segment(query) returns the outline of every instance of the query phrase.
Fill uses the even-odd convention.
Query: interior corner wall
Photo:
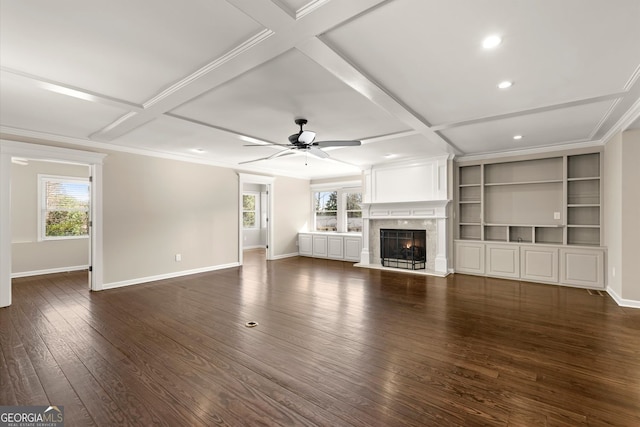
[[[309,180],[281,177],[277,177],[274,184],[275,189],[273,198],[274,210],[274,232],[271,240],[275,250],[274,257],[282,256],[297,255],[298,251],[297,242],[297,235],[299,231],[307,229],[311,218],[311,193]]]
[[[606,142],[604,153],[604,217],[605,245],[607,249],[607,286],[618,296],[622,295],[622,223],[622,134],[618,133]]]
[[[57,240],[38,241],[38,174],[52,175],[87,178],[90,170],[88,166],[64,163],[48,162],[29,160],[26,165],[12,164],[11,177],[12,255],[12,276],[22,276],[82,268],[86,268],[89,264],[89,238]]]
[[[622,222],[622,247],[623,283],[621,297],[626,300],[636,301],[640,304],[640,212],[640,168],[638,164],[640,160],[640,129],[623,132],[622,137]]]
[[[238,185],[237,174],[231,169],[119,152],[109,152],[103,167],[103,230],[104,278],[105,288],[149,280],[167,275],[178,275],[182,272],[205,271],[238,263]],[[181,262],[176,261],[176,254],[181,254]]]
[[[637,162],[640,157],[640,129],[617,134],[606,142],[604,156],[604,204],[605,244],[607,248],[607,280],[608,286],[619,298],[633,306],[640,305],[640,250],[638,243],[640,239],[640,199],[639,195],[640,181],[640,171]]]

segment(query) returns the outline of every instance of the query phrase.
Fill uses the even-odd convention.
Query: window
[[[315,207],[315,231],[336,231],[337,229],[338,196],[337,191],[322,191],[314,193]]]
[[[56,176],[39,175],[39,236],[40,240],[51,240],[89,237],[90,180],[81,178]]]
[[[243,194],[243,228],[256,228],[256,194]]]
[[[362,192],[349,192],[345,194],[346,219],[347,225],[346,232],[362,232],[362,210],[361,206],[362,200]]]
[[[313,191],[314,215],[314,226],[313,230],[318,231],[357,232],[362,232],[362,196],[360,188],[350,186],[336,189],[328,188],[322,185],[322,191]]]

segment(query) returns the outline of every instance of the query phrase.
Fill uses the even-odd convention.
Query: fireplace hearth
[[[382,266],[400,268],[412,270],[426,269],[426,230],[380,229],[380,253]]]

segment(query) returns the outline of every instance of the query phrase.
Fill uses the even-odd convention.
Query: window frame
[[[41,174],[37,174],[38,195],[37,210],[38,229],[37,238],[38,242],[69,240],[86,239],[90,239],[91,215],[91,198],[92,184],[90,178],[71,176]],[[89,187],[87,214],[88,222],[87,232],[85,235],[71,236],[46,236],[46,217],[47,206],[45,186],[45,182],[53,182],[77,184],[87,184]],[[72,210],[76,212],[81,210]]]
[[[317,212],[315,207],[316,193],[321,192],[337,192],[337,216],[336,233],[347,233],[347,219],[346,198],[348,193],[359,193],[362,195],[363,191],[362,182],[343,182],[341,183],[313,184],[310,186],[311,192],[311,232],[323,232],[316,229],[316,216]],[[361,234],[363,232],[348,232]]]
[[[242,191],[243,200],[245,195],[254,197],[254,210],[248,210],[244,209],[244,199],[242,202],[242,228],[245,230],[252,230],[260,228],[260,210],[261,200],[259,192],[251,191]],[[244,213],[253,211],[254,215],[254,222],[253,226],[249,227],[245,227],[244,222]]]

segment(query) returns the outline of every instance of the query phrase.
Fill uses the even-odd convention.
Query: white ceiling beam
[[[441,137],[432,129],[426,121],[396,99],[387,90],[364,74],[317,37],[302,41],[296,48],[342,81],[374,103],[404,123],[412,129],[426,137],[428,141],[447,153],[459,155],[461,153],[457,148]]]
[[[3,79],[9,79],[22,82],[34,87],[61,94],[121,109],[127,111],[139,112],[143,110],[143,106],[80,88],[27,73],[5,67],[0,67],[0,71]]]
[[[338,23],[347,21],[379,4],[385,0],[366,0],[342,2],[328,2],[298,20],[291,17],[281,6],[271,2],[257,2],[253,0],[227,0],[234,6],[265,27],[265,29],[240,45],[175,84],[146,102],[142,111],[137,114],[128,114],[90,136],[93,140],[110,141],[131,131],[189,101],[278,56],[291,49],[304,40],[327,31]]]

